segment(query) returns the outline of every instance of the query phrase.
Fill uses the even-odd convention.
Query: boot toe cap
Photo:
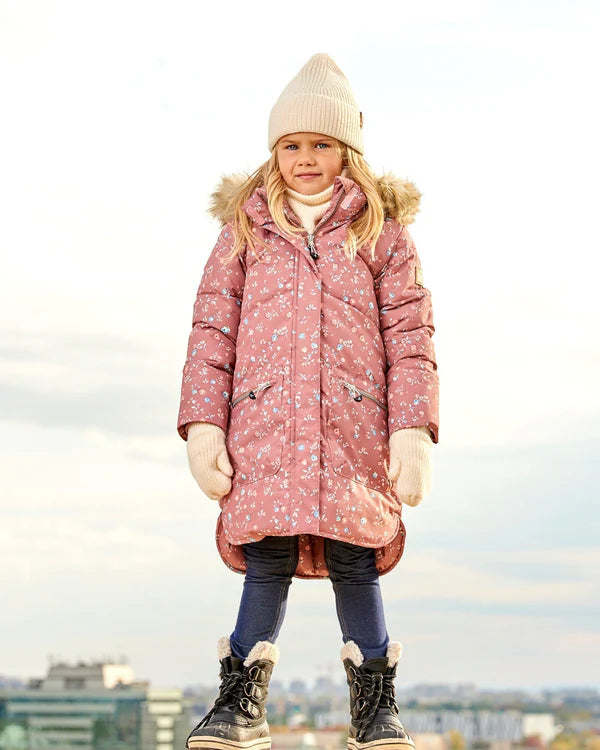
[[[356,727],[352,727],[351,736],[354,741],[353,745],[358,748],[376,748],[380,746],[389,746],[408,748],[414,748],[414,742],[399,720],[387,716],[380,718],[376,717],[372,724],[369,726],[359,740],[357,738],[360,733]]]

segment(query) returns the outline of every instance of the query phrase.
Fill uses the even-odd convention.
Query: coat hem
[[[297,536],[300,547],[299,562],[292,577],[317,580],[329,578],[323,550],[323,540],[327,538],[339,541],[348,541],[343,537],[331,533],[321,532],[317,533],[311,532],[283,534],[279,532],[277,536]],[[403,555],[406,536],[406,529],[400,515],[397,515],[397,526],[394,534],[386,545],[369,544],[365,543],[356,546],[375,549],[377,568],[380,576],[386,574],[395,568]],[[218,517],[215,536],[216,546],[222,560],[228,568],[237,573],[245,574],[246,567],[243,549],[243,543],[228,541],[221,516]],[[271,534],[267,532],[254,541],[258,541]]]

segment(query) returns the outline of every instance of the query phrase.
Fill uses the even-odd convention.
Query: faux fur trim
[[[386,217],[397,220],[400,224],[408,224],[413,223],[420,206],[421,193],[412,182],[387,173],[377,178],[377,184]],[[209,213],[222,224],[234,218],[234,208],[237,194],[249,177],[244,173],[235,173],[223,177],[210,198]]]
[[[253,646],[244,662],[244,666],[248,666],[258,660],[266,660],[270,661],[275,665],[279,662],[279,648],[276,644],[266,641],[259,641]]]
[[[402,224],[408,224],[413,223],[420,206],[421,193],[413,182],[397,177],[387,172],[377,179],[378,188],[383,204],[386,217],[395,219]]]
[[[386,655],[388,659],[388,666],[393,667],[397,664],[400,659],[402,654],[403,648],[402,643],[394,641],[390,641],[387,650]]]
[[[349,658],[356,667],[360,667],[364,661],[364,657],[357,644],[353,641],[349,641],[341,648],[341,660],[344,661]]]
[[[226,636],[218,639],[217,646],[217,653],[219,662],[228,656],[231,656],[230,638]]]
[[[215,191],[211,195],[209,207],[209,213],[222,224],[234,218],[235,210],[234,212],[235,200],[238,192],[250,176],[245,173],[239,172],[229,175],[222,176],[221,180]]]

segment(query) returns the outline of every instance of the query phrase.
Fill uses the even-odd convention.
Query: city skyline
[[[413,691],[415,697],[423,698],[427,695],[434,699],[436,695],[461,697],[466,698],[488,694],[521,694],[539,698],[544,694],[593,694],[600,698],[600,684],[558,684],[510,686],[479,685],[473,682],[450,682],[438,681],[404,684],[397,679],[397,690],[400,695]],[[137,683],[147,683],[154,686],[178,688],[183,690],[206,689],[216,689],[217,679],[215,675],[208,675],[208,680],[204,683],[161,686],[149,675],[138,675],[128,659],[118,660],[102,659],[76,659],[70,660],[49,656],[46,668],[65,665],[70,667],[96,665],[124,665],[133,669],[132,679]],[[292,693],[301,689],[306,691],[330,684],[336,689],[346,690],[345,676],[337,674],[333,675],[330,671],[313,674],[312,678],[291,675],[287,679],[275,678],[271,681],[271,691],[276,692],[281,690]],[[39,674],[23,676],[0,673],[0,690],[7,686],[27,688],[28,684],[35,684],[40,679],[44,669]]]
[[[213,700],[214,687],[183,691],[179,688],[161,688],[136,679],[129,665],[103,662],[69,664],[53,658],[44,677],[33,681],[28,687],[5,686],[0,674],[0,746],[11,748],[55,744],[64,747],[109,748],[118,743],[123,749],[168,750],[182,746],[190,728],[206,713]],[[397,693],[399,709],[418,750],[431,747],[432,738],[437,748],[455,747],[455,740],[460,737],[460,747],[495,750],[500,742],[506,750],[512,747],[531,747],[534,737],[536,747],[560,748],[567,737],[571,746],[580,741],[581,750],[587,749],[587,739],[597,733],[600,704],[600,694],[597,690],[551,691],[536,697],[520,692],[478,693],[473,685],[465,684],[452,689],[442,685],[427,685]],[[343,747],[348,719],[348,684],[333,685],[329,679],[321,679],[311,690],[301,681],[291,683],[287,691],[278,680],[270,683],[267,707],[275,747],[305,747],[305,732],[308,746],[330,748]]]

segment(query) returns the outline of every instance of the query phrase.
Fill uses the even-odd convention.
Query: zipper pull
[[[264,390],[271,385],[271,383],[267,381],[258,385],[257,388],[249,393],[249,397],[254,400],[257,398],[256,394],[259,393]]]
[[[238,403],[243,400],[247,397],[252,400],[256,400],[257,394],[264,390],[272,385],[270,381],[265,381],[257,386],[256,389],[247,392],[238,397],[234,400],[229,401],[229,407],[232,408]]]
[[[311,256],[315,260],[319,258],[318,252],[316,252],[314,240],[314,234],[307,234],[308,243],[307,248]]]
[[[348,389],[350,394],[355,401],[362,401],[362,395],[357,388],[352,383],[344,382],[345,387]]]

